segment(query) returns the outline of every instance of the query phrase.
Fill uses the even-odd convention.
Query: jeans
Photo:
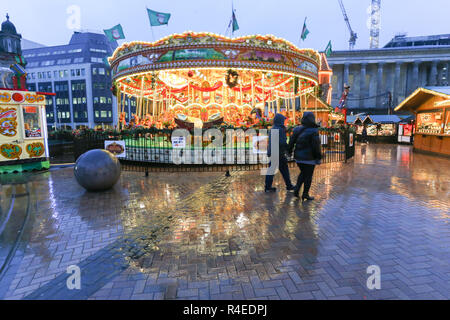
[[[298,177],[297,183],[295,191],[298,194],[303,184],[304,184],[303,195],[309,195],[309,191],[311,186],[313,174],[314,173],[315,165],[305,164],[301,163],[297,163],[298,166],[301,172],[300,173]]]
[[[280,155],[279,160],[279,170],[282,175],[283,178],[287,187],[292,187],[292,183],[291,183],[288,165],[288,161],[286,157],[284,155]],[[272,187],[273,181],[274,179],[274,175],[266,175],[265,182],[265,188],[267,189]],[[271,166],[271,163],[268,165]]]

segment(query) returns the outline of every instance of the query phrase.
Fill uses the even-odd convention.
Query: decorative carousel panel
[[[180,35],[173,35],[153,43],[135,42],[122,45],[109,60],[113,70],[113,77],[116,78],[138,72],[157,70],[188,68],[223,67],[246,68],[287,72],[310,77],[317,82],[320,63],[320,56],[317,51],[309,49],[299,49],[287,41],[273,36],[250,36],[233,39],[207,33],[195,33],[187,32]]]
[[[10,107],[2,108],[0,105],[0,135],[2,135],[8,137],[14,137],[17,133],[17,124],[18,126],[17,117],[17,112],[16,108],[12,107]]]

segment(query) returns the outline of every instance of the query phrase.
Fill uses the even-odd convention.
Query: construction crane
[[[357,38],[358,38],[356,33],[355,33],[351,27],[350,22],[348,17],[343,3],[342,0],[338,0],[346,23],[350,32],[349,49],[349,50],[353,50],[356,43]]]
[[[379,48],[380,23],[381,17],[380,10],[381,12],[381,0],[372,0],[370,10],[371,17],[370,18],[370,48],[373,49]]]

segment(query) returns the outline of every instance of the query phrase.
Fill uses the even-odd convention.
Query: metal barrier
[[[75,161],[82,154],[92,149],[103,149],[106,140],[125,141],[126,151],[126,157],[121,159],[124,170],[141,171],[177,171],[181,172],[196,171],[224,171],[253,170],[265,167],[267,162],[261,160],[261,155],[255,155],[253,136],[267,136],[269,130],[253,129],[254,135],[241,136],[235,137],[230,147],[230,143],[226,139],[226,132],[222,130],[221,148],[217,148],[218,142],[217,140],[213,149],[213,139],[205,134],[206,130],[202,130],[200,134],[190,136],[190,148],[181,149],[180,153],[190,153],[191,163],[178,165],[174,163],[173,155],[174,155],[171,137],[173,131],[167,129],[159,130],[152,128],[118,132],[105,132],[88,130],[80,133],[73,138],[73,152]],[[322,163],[345,162],[354,155],[354,134],[345,129],[328,129],[320,128],[319,131],[322,149]],[[206,151],[222,160],[210,165],[204,158]],[[287,131],[288,140],[293,129]],[[217,156],[216,152],[222,154]],[[294,166],[295,162],[289,164]]]

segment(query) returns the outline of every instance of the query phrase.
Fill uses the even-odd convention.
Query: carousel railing
[[[266,129],[253,129],[252,133],[240,138],[235,137],[232,143],[227,139],[226,131],[222,129],[222,141],[215,141],[215,147],[212,151],[212,139],[205,136],[205,129],[195,134],[191,131],[190,146],[178,150],[174,150],[171,139],[173,130],[151,128],[126,131],[109,131],[111,132],[87,130],[77,133],[73,138],[73,152],[75,161],[83,153],[93,149],[104,149],[106,140],[121,141],[125,142],[125,157],[120,159],[125,168],[130,168],[134,170],[139,170],[151,167],[162,170],[188,171],[193,170],[211,171],[218,170],[246,170],[267,166],[268,159],[264,159],[264,155],[255,155],[255,149],[252,143],[251,135],[264,136],[270,132]],[[323,156],[322,163],[345,162],[354,155],[354,143],[350,143],[350,132],[346,129],[320,128],[319,131]],[[188,155],[189,162],[178,164],[174,158],[174,151],[181,152],[176,155]],[[203,156],[207,152],[217,160],[212,163]],[[287,131],[289,140],[292,128]],[[296,165],[291,157],[292,165]],[[218,143],[223,148],[217,148]]]

